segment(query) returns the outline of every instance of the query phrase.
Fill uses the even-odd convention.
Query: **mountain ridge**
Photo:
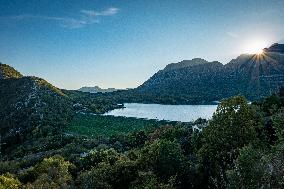
[[[264,48],[264,51],[267,52],[274,52],[284,54],[284,44],[275,43],[268,48]]]
[[[85,87],[81,87],[81,88],[77,90],[83,92],[95,93],[99,93],[99,92],[103,93],[112,92],[120,90],[121,90],[123,89],[109,88],[105,89],[101,88],[98,86],[91,87],[83,86]]]
[[[0,79],[16,78],[20,78],[24,76],[23,75],[12,67],[6,64],[2,64],[0,61]]]
[[[201,65],[209,63],[214,63],[212,62],[220,63],[217,61],[208,62],[207,60],[200,58],[195,58],[191,60],[182,60],[181,62],[175,63],[171,63],[167,65],[165,65],[167,66],[163,69],[168,71],[176,69],[192,67],[194,66]]]
[[[179,98],[184,98],[184,103],[190,102],[191,103],[200,103],[207,102],[207,103],[240,94],[245,96],[250,100],[256,100],[264,97],[278,90],[282,86],[284,85],[284,56],[282,53],[283,44],[274,44],[270,47],[265,49],[262,54],[243,54],[232,60],[228,63],[223,65],[223,64],[217,61],[209,62],[201,58],[197,58],[190,60],[184,60],[178,63],[172,63],[168,65],[162,70],[161,69],[136,89],[139,93],[149,93],[160,98],[170,95]]]

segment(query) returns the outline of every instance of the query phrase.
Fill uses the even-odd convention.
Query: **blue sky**
[[[257,42],[267,46],[275,42],[284,42],[284,0],[232,1],[216,1],[166,0],[79,0],[0,0],[0,62],[11,65],[26,75],[33,75],[41,77],[61,88],[76,89],[82,86],[94,86],[124,88],[138,86],[160,69],[173,62],[200,57],[210,61],[217,60],[225,64],[248,49]]]

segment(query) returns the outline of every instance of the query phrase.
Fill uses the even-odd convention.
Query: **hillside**
[[[16,70],[10,66],[5,64],[2,64],[0,61],[0,79],[14,78],[18,78],[22,77],[22,74],[20,73]]]
[[[76,115],[72,122],[64,129],[62,135],[49,136],[28,145],[22,143],[14,147],[13,152],[4,154],[0,162],[0,188],[45,188],[170,188],[256,188],[283,188],[283,176],[284,160],[283,156],[284,136],[283,121],[284,95],[283,88],[280,92],[261,101],[249,104],[244,97],[237,96],[223,101],[219,104],[215,113],[210,121],[199,119],[192,123],[172,122],[131,118],[80,114]],[[193,125],[201,127],[201,131],[192,129]]]
[[[165,100],[161,96],[145,95],[134,90],[95,94],[76,91],[61,90],[53,86],[46,81],[36,77],[21,77],[0,79],[0,121],[1,135],[0,174],[0,188],[63,188],[226,188],[230,187],[235,188],[283,188],[283,145],[284,131],[283,127],[284,89],[275,94],[260,101],[249,104],[244,97],[236,96],[220,102],[211,120],[198,119],[194,122],[186,123],[87,114],[91,110],[105,111],[121,100],[151,100],[155,99]],[[178,72],[188,66],[193,73],[224,72],[224,66],[217,62],[208,62],[202,61],[196,64],[189,62],[183,64],[181,68],[168,66],[169,72]],[[241,59],[247,59],[247,56],[242,56],[230,63],[226,69],[236,71],[235,75],[242,73],[253,73],[237,63]],[[282,68],[275,65],[273,73]],[[193,130],[192,125],[201,128],[201,130]],[[252,66],[248,61],[248,69]],[[263,69],[262,74],[268,73]]]
[[[274,43],[273,45],[268,48],[265,48],[264,51],[267,52],[271,52],[280,53],[284,54],[284,44],[282,44]]]
[[[137,88],[138,91],[144,93],[156,94],[159,96],[178,96],[182,97],[190,102],[190,103],[196,101],[196,99],[200,99],[202,101],[210,101],[217,100],[217,98],[210,98],[210,94],[207,94],[209,86],[214,86],[219,73],[222,69],[222,64],[218,62],[208,62],[204,60],[200,59],[194,59],[190,61],[183,61],[179,63],[175,64],[171,64],[167,66],[164,70],[161,70],[155,74],[141,86]],[[216,89],[212,88],[211,92],[217,93]],[[190,98],[187,96],[190,95]]]
[[[279,44],[275,44],[268,48],[264,49],[263,54],[257,55],[251,55],[247,54],[241,55],[235,59],[224,65],[218,62],[208,62],[205,60],[197,58],[192,60],[185,60],[181,62],[167,65],[164,69],[159,71],[149,79],[136,89],[139,93],[156,96],[161,98],[170,96],[173,99],[178,99],[178,103],[186,103],[190,104],[203,103],[209,103],[213,101],[218,101],[225,98],[240,94],[245,96],[250,100],[256,100],[269,95],[278,90],[282,86],[284,85],[284,54],[283,45]]]
[[[99,99],[95,98],[93,94],[74,91],[62,90],[54,86],[43,79],[36,77],[23,76],[20,72],[9,66],[4,64],[0,64],[1,71],[0,86],[0,122],[1,136],[0,141],[1,149],[1,153],[7,154],[11,151],[18,151],[19,154],[24,153],[23,146],[26,148],[37,148],[46,148],[51,139],[62,135],[63,130],[76,114],[81,113],[103,113],[111,109],[122,107],[112,100]],[[22,146],[21,149],[17,149],[18,145]],[[39,140],[44,140],[39,145]]]
[[[28,140],[47,136],[48,135],[52,135],[58,132],[58,128],[65,125],[71,117],[73,113],[72,103],[69,101],[67,96],[63,94],[61,90],[53,86],[44,80],[36,77],[22,77],[20,78],[15,78],[1,79],[0,82],[0,123],[2,144],[2,151],[9,150],[10,147],[14,147],[15,144],[22,143]]]

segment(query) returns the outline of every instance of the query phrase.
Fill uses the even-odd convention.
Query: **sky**
[[[232,1],[210,0],[125,0],[21,0],[0,0],[0,62],[11,65],[25,75],[37,76],[45,79],[57,87],[67,89],[77,89],[83,86],[99,86],[105,88],[111,87],[118,88],[133,88],[139,86],[157,71],[164,68],[167,64],[195,58],[203,58],[209,61],[219,61],[224,64],[243,53],[247,53],[256,48],[269,46],[276,42],[284,42],[284,0],[278,0],[236,0]]]

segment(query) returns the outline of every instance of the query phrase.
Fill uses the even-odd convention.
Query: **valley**
[[[284,66],[283,51],[275,48],[282,45],[274,45],[267,49],[263,57],[248,55],[242,55],[225,65],[217,62],[208,62],[202,59],[196,59],[168,65],[137,88],[110,92],[93,92],[59,89],[43,79],[32,76],[25,76],[8,65],[0,64],[0,117],[1,139],[0,186],[13,186],[19,188],[84,188],[185,188],[189,186],[193,188],[226,188],[226,186],[250,185],[253,180],[253,186],[266,186],[268,182],[275,188],[282,188],[282,172],[276,171],[283,168],[283,110],[284,106],[283,83]],[[260,182],[259,178],[255,179],[251,172],[255,172],[266,182]],[[267,171],[266,166],[273,166],[272,171]],[[259,155],[266,160],[258,159]],[[239,169],[247,171],[241,173]]]
[[[0,189],[284,189],[284,4],[284,0],[200,0],[142,0],[138,1],[128,0],[0,0]]]

